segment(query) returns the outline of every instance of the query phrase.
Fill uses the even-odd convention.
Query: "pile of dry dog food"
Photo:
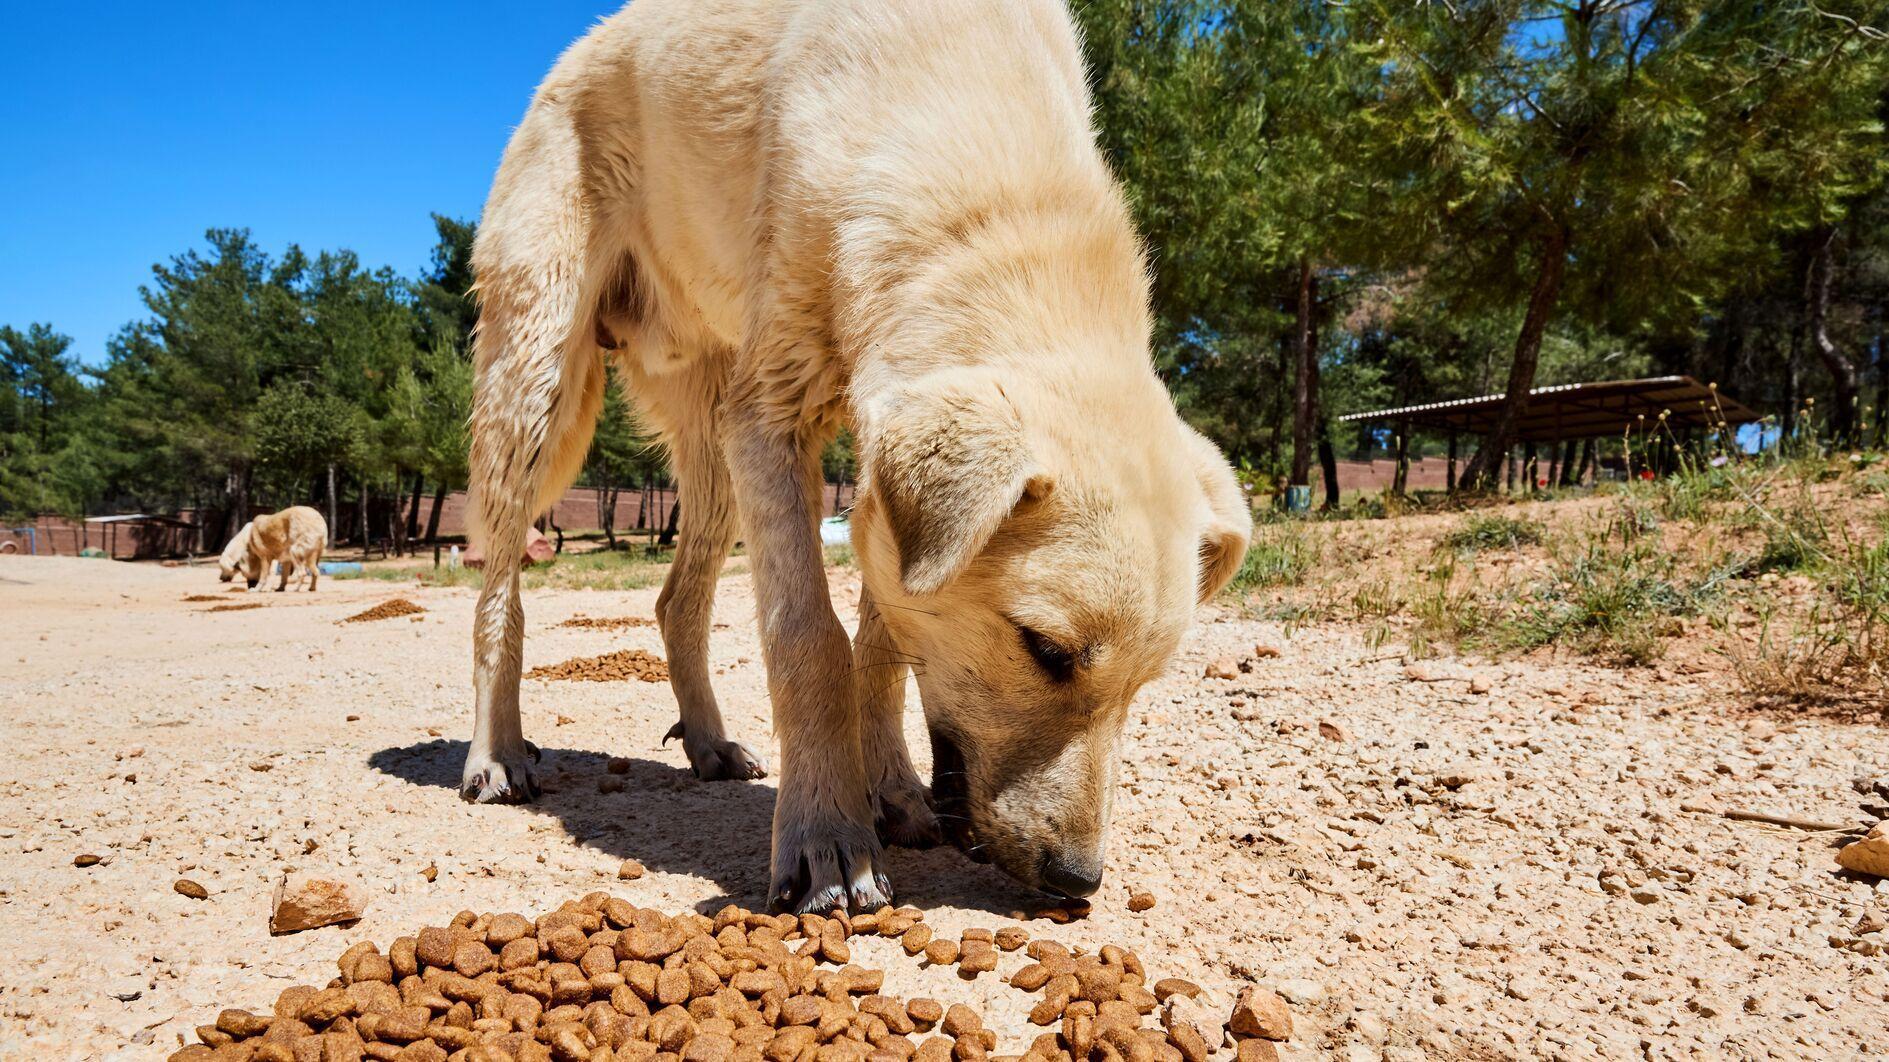
[[[224,604],[215,605],[204,611],[213,613],[257,609],[265,606],[259,602]]]
[[[595,657],[571,659],[558,664],[536,667],[526,674],[527,678],[550,680],[614,681],[637,679],[647,682],[666,682],[669,677],[668,665],[661,658],[640,649],[614,651]]]
[[[399,938],[383,954],[369,941],[352,945],[339,959],[340,976],[325,986],[284,989],[269,1013],[227,1009],[171,1062],[387,1060],[402,1062],[976,1062],[995,1057],[997,1038],[974,1009],[923,998],[903,1000],[880,994],[885,974],[853,965],[849,939],[865,934],[898,938],[905,954],[939,965],[958,963],[961,977],[995,969],[997,951],[1026,948],[1033,961],[1011,977],[1014,988],[1041,996],[1029,1020],[1046,1029],[1013,1058],[1017,1062],[1202,1062],[1230,1036],[1239,1062],[1265,1062],[1290,1032],[1290,1017],[1276,996],[1243,992],[1229,1019],[1203,1019],[1195,984],[1174,978],[1152,983],[1135,954],[1111,945],[1086,954],[1013,928],[965,931],[957,941],[937,937],[917,909],[888,907],[864,915],[767,915],[729,906],[712,918],[692,912],[669,916],[595,892],[533,922],[518,914],[459,914],[450,925]]]
[[[655,626],[655,620],[637,616],[614,617],[592,617],[580,615],[568,619],[558,624],[558,627],[606,630],[614,630],[633,627]]]
[[[417,604],[405,598],[395,598],[382,603],[362,612],[346,618],[343,622],[351,623],[375,621],[422,613],[426,610]]]

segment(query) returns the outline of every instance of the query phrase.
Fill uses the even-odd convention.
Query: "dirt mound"
[[[326,987],[285,988],[267,1011],[228,1009],[196,1032],[202,1041],[171,1054],[173,1062],[223,1058],[226,1044],[255,1058],[348,1057],[646,1060],[654,1057],[694,1059],[894,1058],[928,1062],[984,1060],[998,1050],[998,1036],[971,1005],[881,994],[886,972],[852,964],[854,947],[870,936],[901,946],[867,945],[893,958],[902,956],[946,991],[997,969],[999,956],[1026,947],[1029,960],[1008,978],[1012,988],[1040,997],[1029,1018],[1044,1031],[1005,1053],[1024,1062],[1144,1060],[1148,1062],[1200,1062],[1227,1037],[1258,1041],[1238,1057],[1272,1057],[1271,1042],[1289,1038],[1293,1019],[1283,1000],[1269,992],[1244,991],[1227,1019],[1201,1003],[1199,986],[1179,978],[1153,982],[1134,953],[1113,945],[1086,954],[1015,928],[965,930],[957,942],[935,933],[914,907],[856,915],[767,915],[728,905],[713,917],[690,912],[670,916],[597,892],[533,922],[517,914],[458,914],[449,927],[429,927],[393,941],[384,955],[371,941],[354,944],[337,959],[341,977]],[[956,977],[940,978],[936,968],[954,965]]]
[[[636,678],[646,682],[666,682],[670,676],[665,660],[639,649],[629,649],[586,658],[574,658],[558,664],[542,666],[533,669],[524,677],[547,680],[620,681]]]
[[[375,606],[365,611],[349,617],[342,621],[349,623],[375,621],[422,613],[426,609],[404,598],[395,598]]]
[[[223,604],[214,606],[204,611],[212,613],[247,610],[263,608],[264,604],[260,602]]]
[[[572,628],[610,630],[638,627],[655,626],[655,620],[646,618],[633,616],[621,617],[593,617],[578,615],[556,625],[563,628]]]

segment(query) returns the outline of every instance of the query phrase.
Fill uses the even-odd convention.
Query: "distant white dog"
[[[280,565],[280,578],[276,591],[286,590],[290,574],[300,572],[299,583],[312,593],[317,587],[319,572],[318,565],[327,537],[327,524],[317,510],[303,505],[258,518],[243,526],[227,545],[219,560],[220,580],[229,583],[240,569],[245,576],[248,587],[253,589],[267,576],[271,563]]]

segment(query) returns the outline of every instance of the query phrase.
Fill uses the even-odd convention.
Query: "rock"
[[[1291,1016],[1284,999],[1272,991],[1249,985],[1241,989],[1225,1026],[1237,1038],[1258,1038],[1277,1041],[1290,1040],[1292,1025]]]
[[[206,900],[209,895],[205,887],[195,881],[180,878],[173,884],[173,890],[179,894],[195,900]]]
[[[1281,651],[1277,647],[1264,643],[1258,643],[1252,648],[1253,656],[1259,659],[1276,658],[1281,655]]]
[[[636,880],[645,875],[645,868],[640,862],[631,859],[622,861],[617,871],[617,877],[621,880]]]
[[[1322,738],[1341,743],[1349,740],[1351,735],[1339,724],[1326,720],[1320,720],[1317,725],[1318,732]]]
[[[1473,677],[1469,680],[1468,687],[1468,693],[1480,695],[1488,693],[1492,687],[1488,680],[1481,677]]]
[[[1238,677],[1240,673],[1237,660],[1230,656],[1226,656],[1215,659],[1207,665],[1204,672],[1204,678],[1230,680]]]
[[[102,861],[101,857],[95,854],[86,853],[75,856],[73,860],[73,866],[84,868],[93,866],[98,864]]]
[[[1481,770],[1473,764],[1455,764],[1440,770],[1435,776],[1436,785],[1454,791],[1478,781],[1482,776]]]
[[[1294,1005],[1313,1006],[1323,1001],[1327,993],[1323,984],[1308,977],[1280,979],[1276,984],[1276,989],[1279,995]]]
[[[1236,1054],[1236,1062],[1278,1062],[1280,1056],[1272,1044],[1262,1039],[1248,1039],[1238,1042]]]
[[[1839,865],[1854,872],[1889,879],[1889,820],[1884,820],[1871,828],[1863,839],[1850,843],[1839,850],[1836,857]]]
[[[288,875],[278,883],[271,902],[270,933],[277,935],[330,925],[356,921],[362,916],[367,902],[364,891],[354,885],[303,875]]]
[[[1404,675],[1411,681],[1430,683],[1448,680],[1454,677],[1444,669],[1430,662],[1424,661],[1413,661],[1404,668]]]
[[[421,870],[420,874],[424,879],[430,883],[436,880],[439,872],[436,864],[430,862],[429,865]]]
[[[1152,909],[1156,904],[1156,899],[1152,894],[1146,891],[1131,891],[1127,903],[1128,909],[1132,912],[1140,913]]]

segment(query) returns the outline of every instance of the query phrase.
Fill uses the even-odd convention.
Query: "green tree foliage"
[[[71,340],[45,324],[33,324],[24,331],[0,326],[0,514],[18,516],[39,512],[78,513],[104,489],[99,457],[85,429],[91,396],[79,374],[75,358],[69,352]]]

